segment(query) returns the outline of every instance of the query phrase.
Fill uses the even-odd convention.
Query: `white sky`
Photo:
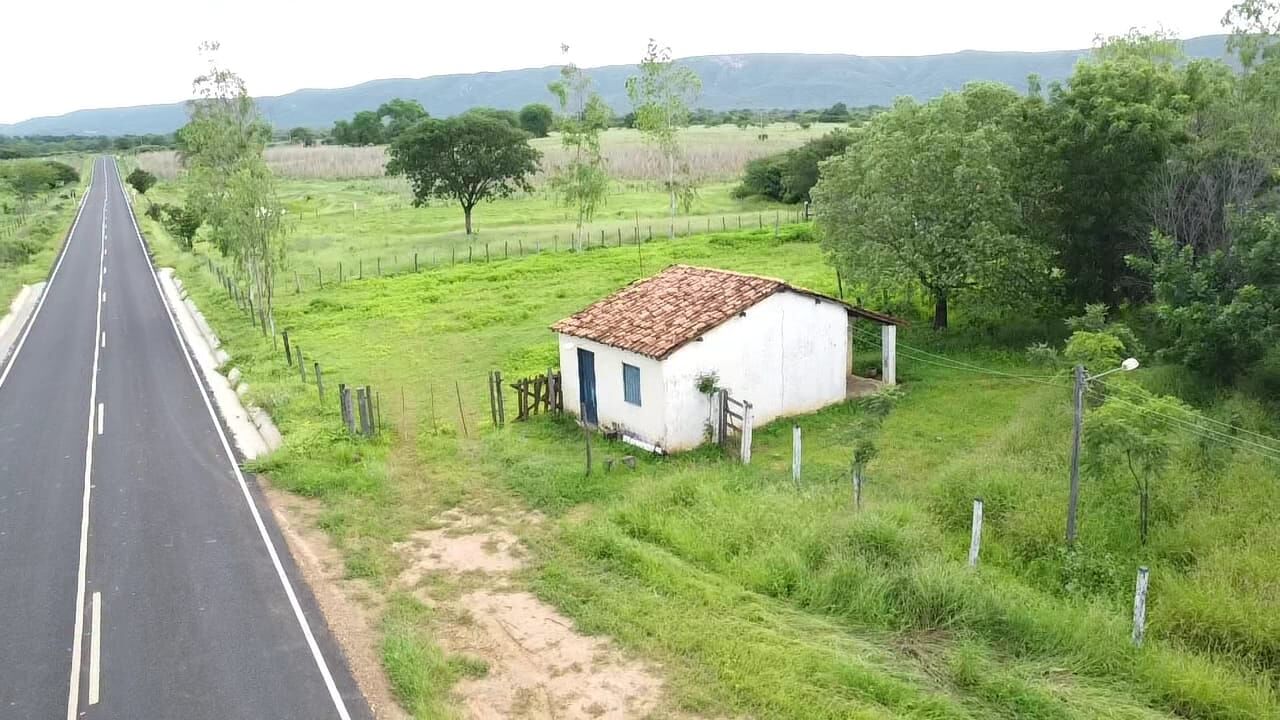
[[[342,87],[373,79],[510,69],[561,63],[560,43],[570,44],[574,61],[589,66],[637,61],[650,35],[671,46],[676,56],[757,52],[822,52],[870,55],[920,55],[970,49],[1031,51],[1088,47],[1096,34],[1119,34],[1131,27],[1168,29],[1184,37],[1222,32],[1219,22],[1233,0],[821,0],[799,3],[751,0],[650,0],[646,3],[599,0],[482,0],[475,2],[360,0],[292,2],[277,0],[130,0],[112,3],[95,0],[6,0],[0,19],[0,123],[80,109],[180,101],[187,97],[191,80],[203,67],[195,48],[204,39],[221,41],[223,63],[243,76],[254,95],[275,95],[306,87]]]

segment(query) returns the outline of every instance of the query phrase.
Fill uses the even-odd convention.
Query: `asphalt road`
[[[249,719],[368,718],[370,714],[251,478],[241,475],[225,434],[172,323],[129,209],[114,161],[96,160],[93,180],[37,312],[0,375],[0,718]]]

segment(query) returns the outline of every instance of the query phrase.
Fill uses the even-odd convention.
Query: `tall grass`
[[[750,160],[795,147],[836,127],[820,125],[804,129],[795,124],[779,123],[762,128],[741,129],[731,126],[689,128],[684,134],[685,158],[691,175],[698,183],[736,179]],[[299,179],[360,179],[383,176],[387,155],[384,146],[365,147],[278,145],[266,149],[265,158],[272,170],[281,177]],[[611,129],[602,136],[603,151],[611,176],[622,181],[660,182],[666,179],[666,167],[661,155],[634,130]],[[178,155],[172,151],[156,151],[138,154],[138,165],[166,180],[176,179],[180,171]],[[566,153],[554,132],[550,137],[532,141],[544,154],[540,179],[565,163]]]
[[[266,339],[246,323],[195,259],[164,248],[162,230],[144,220],[163,261],[175,262],[253,387],[253,399],[272,410],[286,435],[286,448],[261,467],[281,486],[319,498],[327,508],[322,523],[347,554],[349,569],[385,589],[398,564],[390,545],[427,524],[439,509],[459,503],[533,507],[549,519],[531,535],[534,587],[587,631],[605,633],[667,666],[675,697],[685,709],[710,715],[792,718],[1280,718],[1276,664],[1280,591],[1277,466],[1185,437],[1156,490],[1151,543],[1137,545],[1134,497],[1122,469],[1085,479],[1081,504],[1081,545],[1072,555],[1061,550],[1070,426],[1069,388],[995,378],[898,359],[906,396],[882,426],[860,514],[850,508],[847,472],[860,408],[844,404],[804,418],[805,458],[801,490],[790,485],[790,432],[785,422],[758,429],[752,466],[744,467],[705,450],[670,458],[642,458],[636,470],[583,473],[580,430],[567,421],[542,420],[495,429],[487,422],[485,372],[499,367],[510,377],[545,369],[557,356],[547,325],[614,289],[675,261],[767,274],[832,294],[837,283],[816,245],[766,231],[710,234],[669,242],[428,270],[415,275],[349,282],[324,294],[281,295],[277,320],[335,382],[371,383],[387,394],[391,435],[371,444],[344,439],[332,401],[323,406]],[[394,605],[383,651],[398,690],[419,717],[434,717],[442,659],[429,643],[430,614],[408,602]],[[976,350],[909,329],[902,340],[1015,374],[1037,374],[1016,356]],[[1137,650],[1128,641],[1133,573],[1139,563],[1152,567],[1149,643]],[[981,562],[976,572],[964,567],[970,501],[982,495],[988,511]],[[1267,420],[1247,398],[1228,398],[1212,407],[1261,424]],[[315,202],[344,206],[348,198],[325,182]],[[597,458],[633,454],[634,449],[601,440]],[[1168,372],[1137,371],[1141,381],[1168,383]],[[461,437],[459,403],[472,437]],[[371,242],[353,225],[351,241]]]

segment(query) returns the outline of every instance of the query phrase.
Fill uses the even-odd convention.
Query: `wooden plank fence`
[[[561,373],[557,369],[549,368],[545,374],[519,379],[505,386],[515,391],[516,421],[523,421],[543,412],[563,413],[563,393],[561,381]],[[491,418],[495,427],[504,427],[506,418],[504,388],[501,371],[494,370],[489,375],[489,394],[491,409]]]

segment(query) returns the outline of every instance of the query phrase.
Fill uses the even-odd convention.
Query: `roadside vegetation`
[[[390,431],[370,441],[347,437],[334,402],[297,377],[258,315],[251,323],[209,269],[235,259],[214,226],[175,239],[165,210],[141,221],[159,263],[175,265],[251,386],[249,399],[274,415],[286,446],[254,467],[276,486],[320,502],[319,524],[341,551],[347,575],[381,598],[382,663],[401,703],[419,719],[451,716],[451,682],[485,677],[492,667],[444,647],[453,627],[475,619],[449,608],[480,582],[475,574],[415,574],[404,548],[452,511],[517,528],[529,556],[505,589],[529,588],[586,632],[606,636],[661,667],[667,690],[654,714],[799,718],[1255,718],[1280,716],[1280,530],[1280,385],[1275,176],[1280,159],[1275,108],[1279,28],[1248,25],[1276,7],[1249,1],[1232,10],[1243,73],[1214,62],[1181,63],[1167,38],[1132,35],[1104,42],[1063,86],[1022,92],[982,83],[925,103],[902,101],[855,128],[746,171],[746,187],[762,166],[780,193],[735,190],[728,177],[698,181],[694,202],[681,208],[680,156],[693,165],[699,130],[638,115],[658,161],[637,177],[603,162],[612,133],[590,120],[591,87],[572,65],[565,68],[559,132],[532,141],[490,114],[473,121],[520,150],[515,177],[530,176],[528,149],[543,149],[542,171],[521,191],[474,208],[479,238],[467,238],[455,199],[433,201],[394,178],[284,180],[278,187],[284,272],[328,270],[348,258],[434,259],[386,278],[348,265],[343,281],[293,287],[279,277],[272,320],[336,381],[374,386]],[[544,416],[498,428],[490,421],[485,374],[499,368],[509,380],[544,372],[558,361],[550,324],[612,291],[677,261],[768,275],[910,319],[899,340],[899,393],[799,417],[805,445],[801,482],[792,484],[789,422],[757,428],[752,463],[744,467],[711,448],[585,473],[582,431],[569,419]],[[1073,365],[1097,376],[1139,356],[1141,368],[1091,380],[1085,389],[1079,538],[1064,542],[1071,441]],[[651,220],[659,228],[569,252],[508,253],[516,243],[630,230]],[[156,168],[145,154],[137,162],[162,179],[145,197],[190,208],[195,180]],[[1145,643],[1131,641],[1134,575],[1140,565],[1152,574]],[[966,566],[973,498],[983,498],[986,521],[978,567]],[[812,193],[817,223],[783,223],[779,203]],[[451,121],[423,118],[392,141],[407,149]],[[855,329],[858,366],[878,363],[878,337]],[[492,235],[505,250],[454,264],[455,253]],[[635,449],[596,439],[596,459],[633,454]],[[676,101],[636,85],[637,109]],[[663,239],[673,201],[689,234]],[[659,86],[665,58],[650,46],[650,80]],[[852,504],[852,471],[866,478],[861,509]],[[271,167],[269,152],[255,145],[254,168]],[[564,165],[548,168],[549,146],[561,149]],[[755,213],[740,231],[727,218]]]
[[[78,207],[79,192],[88,182],[92,161],[78,154],[49,159],[0,160],[0,316],[8,311],[8,305],[22,286],[46,279],[55,261]]]

